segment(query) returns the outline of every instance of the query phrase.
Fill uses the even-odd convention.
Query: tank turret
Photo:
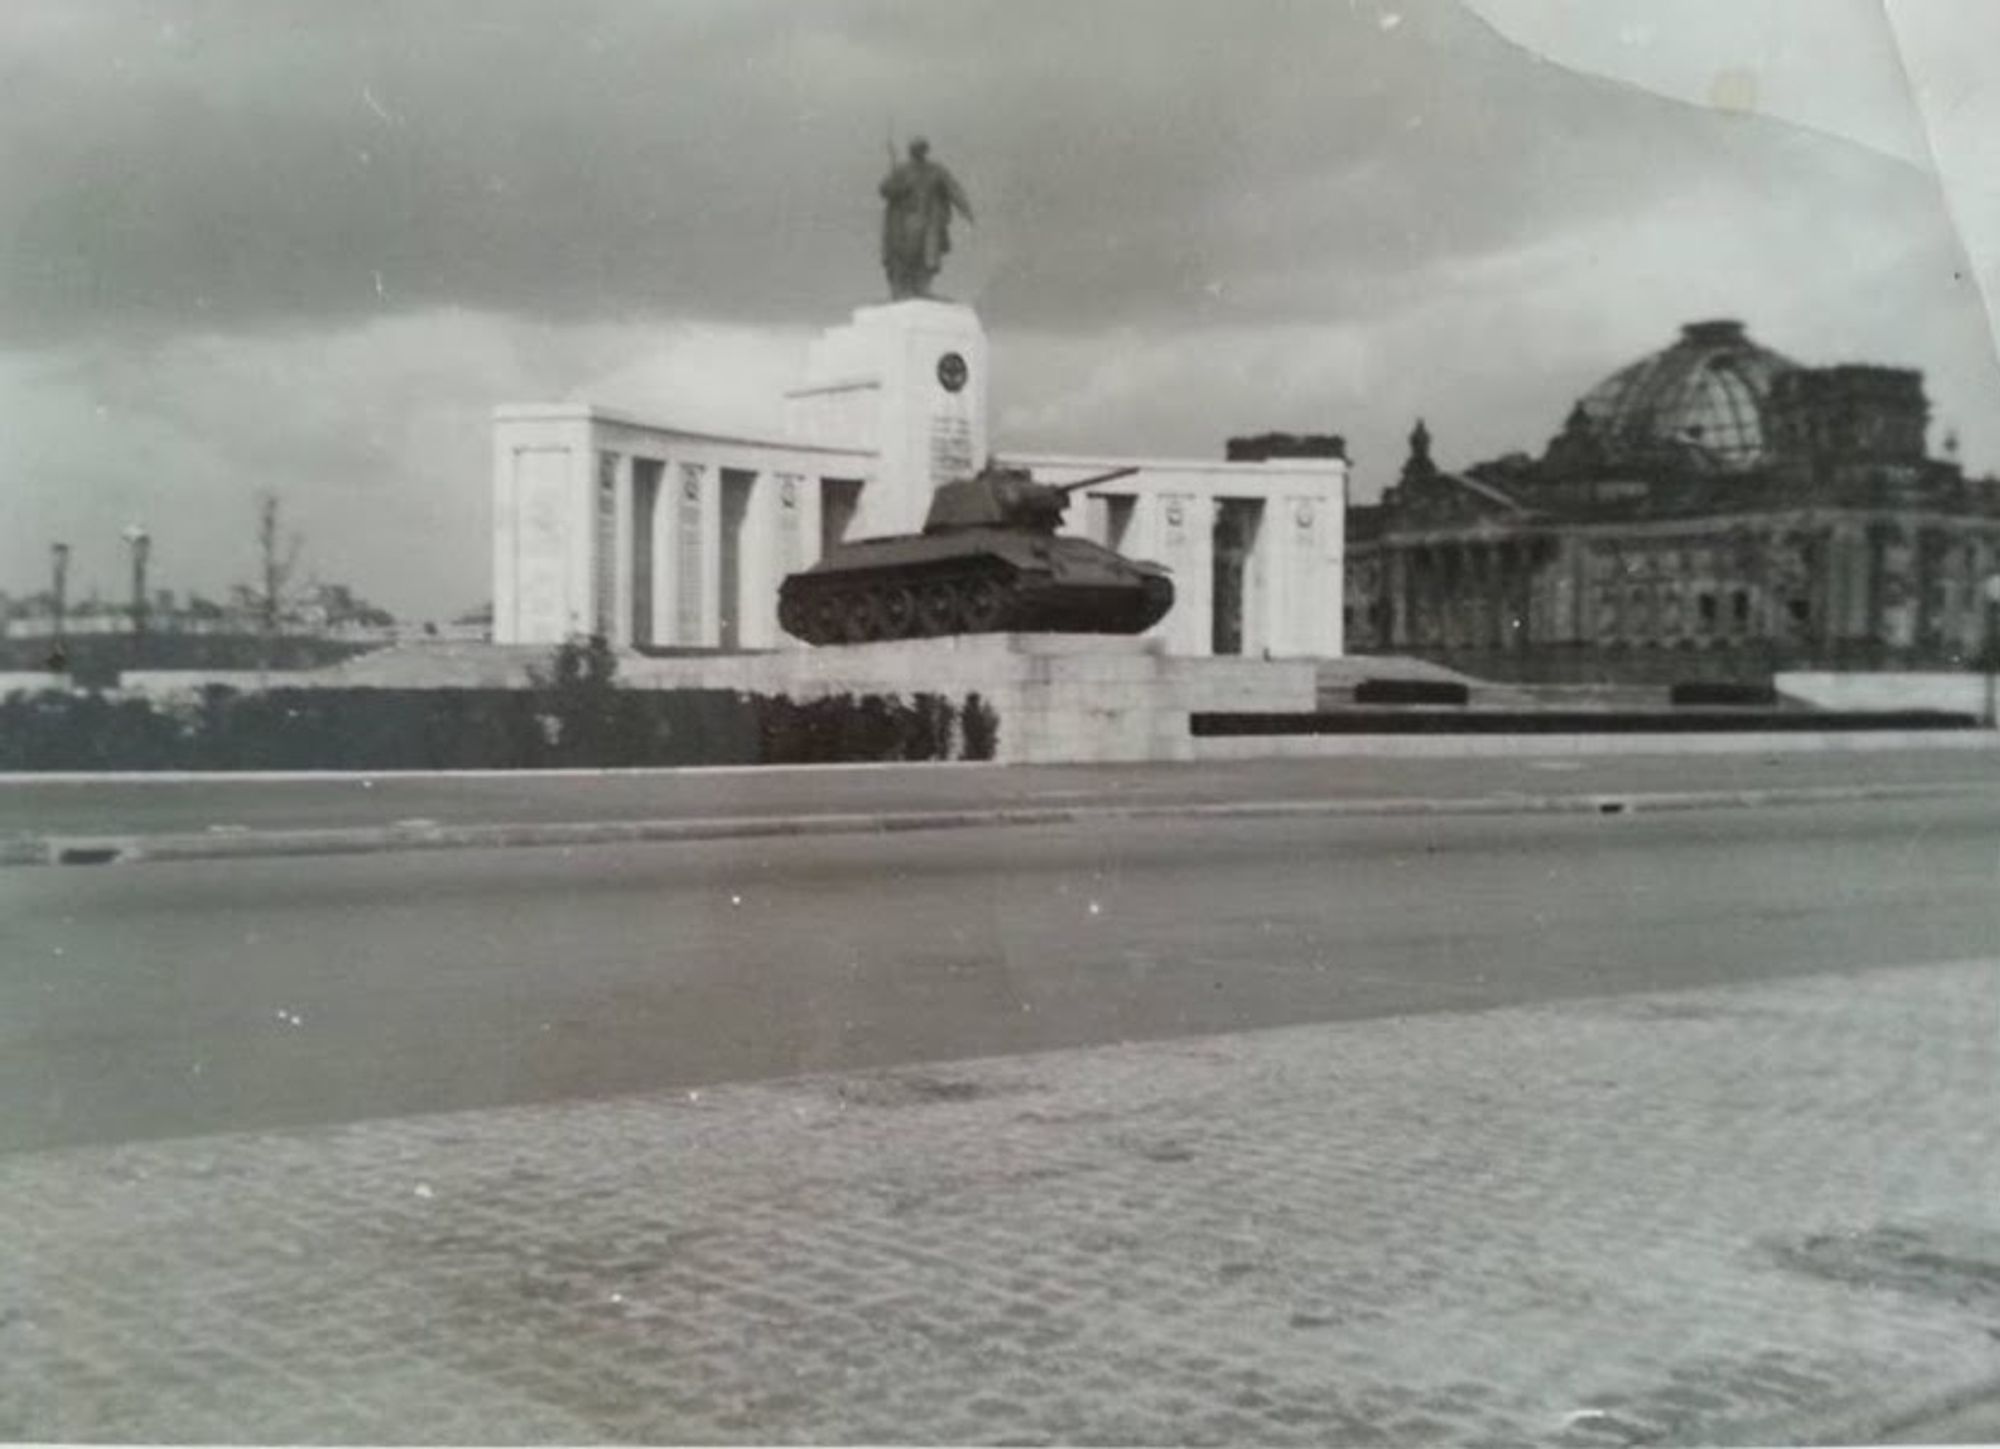
[[[1174,600],[1171,579],[1160,565],[1129,560],[1097,543],[1057,533],[1073,493],[1139,472],[1135,467],[1118,468],[1060,486],[1036,482],[1028,469],[990,463],[975,476],[943,484],[934,492],[921,534],[863,540],[837,546],[810,569],[786,577],[780,589],[779,620],[784,630],[807,643],[822,644],[1003,631],[1139,633],[1163,618]]]
[[[997,527],[1020,528],[1053,535],[1065,516],[1069,494],[1137,473],[1137,467],[1123,467],[1060,486],[1035,482],[1027,469],[991,463],[976,476],[943,484],[934,491],[924,526],[925,535],[965,528]]]

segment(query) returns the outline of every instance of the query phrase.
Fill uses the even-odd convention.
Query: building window
[[[1739,588],[1734,591],[1732,597],[1732,615],[1734,624],[1740,629],[1748,625],[1750,617],[1750,598],[1747,590]]]
[[[1712,629],[1716,625],[1718,611],[1716,597],[1711,593],[1704,591],[1698,595],[1698,612],[1701,625],[1705,630]]]

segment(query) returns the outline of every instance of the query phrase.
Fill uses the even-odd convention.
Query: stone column
[[[712,469],[702,463],[679,459],[669,464],[663,488],[670,490],[660,506],[669,515],[672,540],[670,577],[672,585],[671,629],[667,637],[677,645],[696,646],[713,642],[708,635],[709,599],[713,589],[705,562],[716,556],[708,541],[704,504]]]
[[[611,570],[611,588],[612,604],[606,641],[615,648],[630,649],[634,643],[633,616],[634,603],[633,550],[635,467],[630,453],[617,453],[612,469],[613,507],[610,556],[605,562]]]
[[[1380,645],[1392,649],[1404,648],[1409,641],[1409,619],[1408,592],[1411,585],[1407,551],[1400,546],[1384,544],[1381,549],[1381,565],[1384,584],[1386,616],[1379,621],[1378,638]]]
[[[1442,622],[1438,615],[1439,579],[1442,564],[1439,546],[1429,542],[1416,546],[1411,552],[1412,574],[1412,598],[1410,644],[1420,647],[1433,646],[1443,638]]]

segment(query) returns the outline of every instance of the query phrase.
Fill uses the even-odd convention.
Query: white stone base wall
[[[1773,682],[1780,695],[1826,709],[1849,710],[1883,710],[1926,709],[1985,715],[1989,705],[1989,681],[1980,672],[1822,672],[1779,672]]]
[[[620,681],[637,688],[717,688],[805,699],[841,694],[940,694],[959,702],[976,691],[999,720],[997,759],[1008,762],[1113,762],[1193,758],[1188,713],[1207,710],[1311,711],[1316,697],[1313,661],[1170,656],[1161,642],[1124,636],[1003,634],[846,646],[775,654],[626,660],[621,663]]]
[[[38,671],[0,671],[0,699],[14,693],[37,694],[47,690],[65,690],[71,687],[71,679],[67,673],[42,670]]]

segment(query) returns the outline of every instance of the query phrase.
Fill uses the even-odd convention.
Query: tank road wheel
[[[842,611],[838,594],[829,591],[821,593],[810,601],[806,608],[810,631],[807,637],[814,644],[834,643],[842,638]]]
[[[900,639],[908,637],[914,632],[917,616],[917,603],[913,592],[905,585],[888,584],[875,591],[875,609],[882,639]]]
[[[1007,602],[1006,592],[997,580],[986,576],[977,576],[965,581],[961,602],[961,616],[965,630],[972,633],[993,632],[999,628],[1006,614]]]
[[[816,642],[809,636],[810,618],[809,613],[802,602],[795,594],[782,593],[779,601],[778,618],[781,627],[787,634],[806,642]]]
[[[959,598],[955,586],[948,580],[935,580],[922,586],[916,597],[917,626],[922,635],[932,637],[949,635],[957,631],[959,619]]]
[[[838,637],[850,643],[870,642],[882,637],[881,611],[876,591],[871,589],[857,589],[841,600],[841,628]]]

